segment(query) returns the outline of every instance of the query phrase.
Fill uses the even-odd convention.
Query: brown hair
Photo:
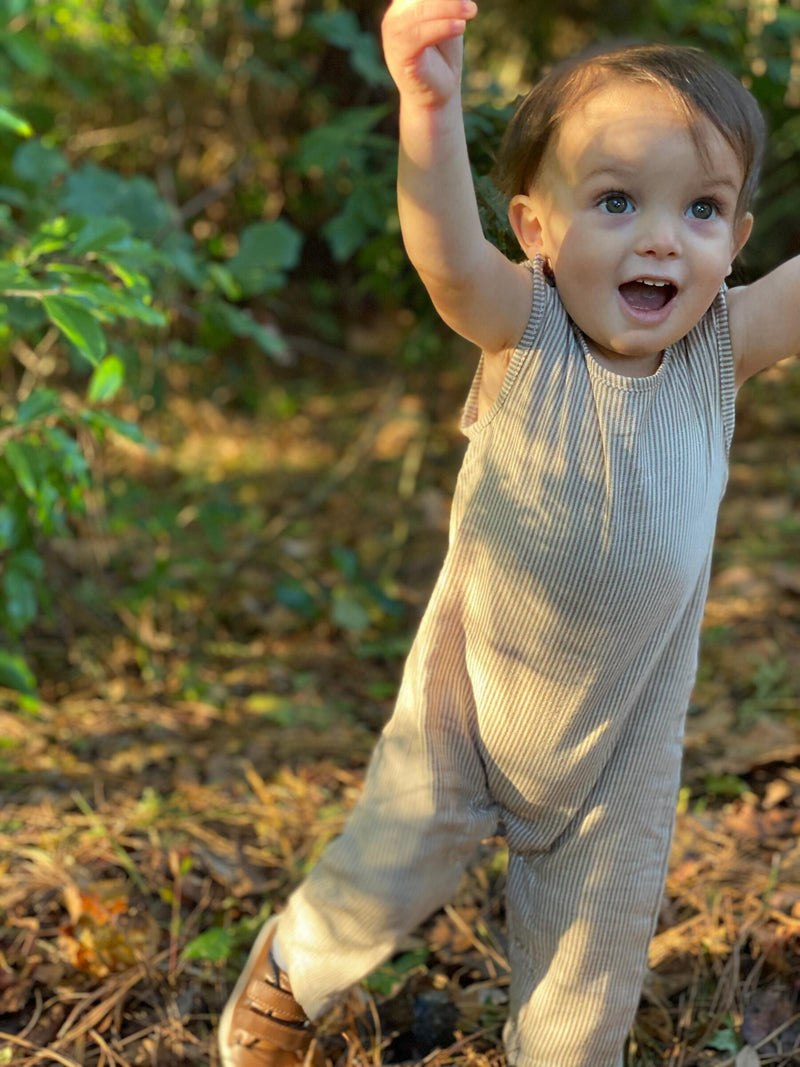
[[[557,65],[521,100],[502,138],[492,176],[498,189],[508,197],[527,192],[536,179],[547,150],[567,113],[605,81],[617,77],[656,85],[666,90],[686,112],[690,122],[700,116],[708,118],[732,148],[742,166],[744,178],[737,206],[737,216],[741,217],[748,210],[756,191],[765,139],[765,124],[755,99],[737,79],[697,48],[660,45],[629,45],[602,52],[585,53]],[[698,133],[691,129],[701,151],[703,146]]]

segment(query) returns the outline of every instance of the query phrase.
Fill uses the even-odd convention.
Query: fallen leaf
[[[155,954],[160,938],[160,930],[154,917],[148,913],[132,908],[119,882],[99,882],[89,890],[85,890],[76,895],[73,891],[67,894],[71,922],[60,926],[58,941],[63,958],[76,969],[101,977],[127,968]]]
[[[742,1034],[749,1045],[762,1046],[766,1038],[790,1019],[796,1011],[795,997],[787,986],[780,984],[756,990],[746,999],[744,1017],[742,1025]],[[798,1023],[786,1029],[776,1040],[780,1042],[777,1050],[773,1042],[761,1049],[766,1053],[778,1051],[797,1040],[800,1029]]]
[[[783,588],[790,592],[800,595],[800,568],[793,567],[782,565],[776,565],[772,570],[772,575],[776,582]]]
[[[732,803],[723,820],[723,826],[739,838],[754,841],[762,841],[767,838],[780,836],[787,833],[792,821],[791,813],[784,809],[775,807],[765,811],[759,811],[753,804],[743,803],[738,805]]]
[[[783,779],[774,779],[767,784],[764,797],[762,801],[762,806],[764,810],[769,810],[789,799],[793,796],[793,790],[789,783]]]

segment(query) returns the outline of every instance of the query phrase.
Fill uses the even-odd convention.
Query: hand
[[[477,14],[477,5],[471,0],[394,0],[383,19],[382,36],[385,57],[388,68],[402,96],[423,107],[438,108],[449,102],[460,90],[463,44],[461,39],[467,22]]]

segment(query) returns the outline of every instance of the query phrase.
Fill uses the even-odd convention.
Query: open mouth
[[[664,309],[671,301],[677,293],[677,288],[672,282],[639,279],[634,281],[623,283],[618,289],[624,301],[632,310],[642,312],[655,312]]]

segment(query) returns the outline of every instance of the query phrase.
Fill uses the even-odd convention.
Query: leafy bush
[[[395,205],[396,129],[394,93],[380,54],[376,28],[385,3],[310,0],[302,7],[265,0],[192,0],[166,5],[147,0],[0,0],[0,309],[0,583],[0,683],[31,691],[35,682],[21,652],[23,638],[48,600],[42,549],[48,538],[73,536],[94,482],[84,442],[113,432],[141,438],[140,429],[115,417],[113,404],[125,387],[135,399],[138,370],[149,360],[149,372],[183,359],[197,377],[207,373],[207,354],[224,353],[223,367],[248,373],[254,357],[279,365],[293,360],[293,333],[306,332],[341,345],[348,316],[407,308],[413,313],[403,356],[429,359],[442,333],[402,250]],[[700,43],[750,83],[768,116],[773,142],[748,261],[759,272],[795,251],[800,227],[794,203],[800,134],[800,85],[791,55],[800,13],[789,5],[730,5],[720,0],[685,0],[642,7],[624,0],[601,12],[586,0],[539,7],[521,22],[517,5],[500,0],[471,27],[468,43],[468,133],[484,223],[493,238],[512,251],[503,208],[485,177],[512,99],[551,59],[592,40],[618,34]]]

